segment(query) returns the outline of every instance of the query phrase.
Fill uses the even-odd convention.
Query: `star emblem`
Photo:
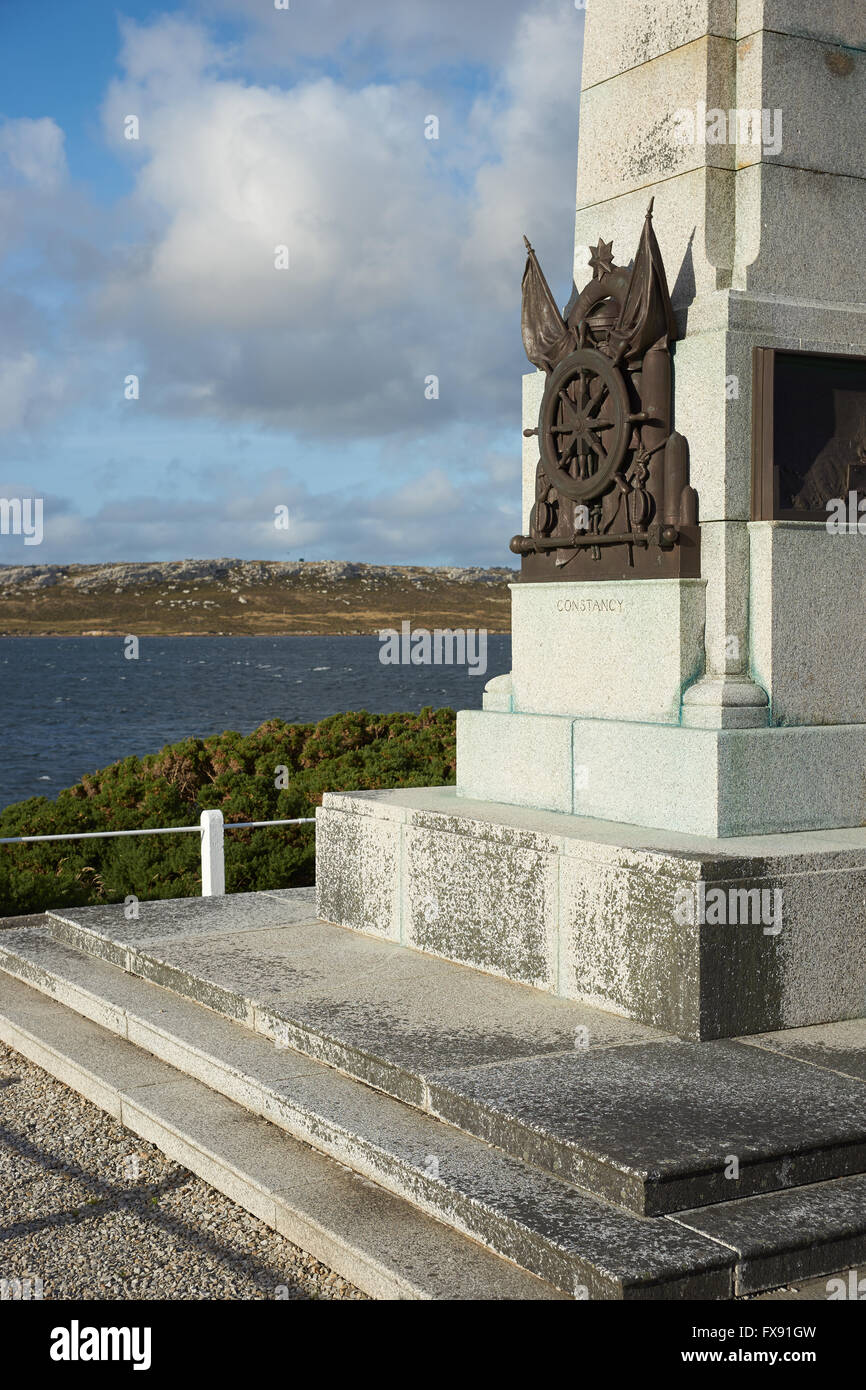
[[[594,278],[601,279],[606,274],[612,273],[614,264],[612,252],[613,242],[606,243],[601,238],[597,247],[590,247],[590,258],[589,263],[594,272]]]

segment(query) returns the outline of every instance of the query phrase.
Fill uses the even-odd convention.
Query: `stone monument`
[[[523,527],[512,543],[522,575],[512,587],[513,669],[488,683],[483,709],[459,714],[457,788],[326,796],[318,831],[318,912],[324,918],[701,1039],[863,1016],[866,1011],[866,676],[866,537],[856,524],[866,490],[866,11],[861,0],[811,7],[792,0],[589,0],[584,48],[573,296],[561,314],[531,246],[524,281],[523,341],[536,370],[524,379]],[[827,524],[843,507],[852,524]]]

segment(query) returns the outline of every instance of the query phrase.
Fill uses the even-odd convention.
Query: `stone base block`
[[[523,806],[719,838],[862,826],[866,823],[866,724],[714,729],[538,715],[486,709],[458,714],[458,796]]]
[[[742,1035],[860,1017],[866,1014],[866,830],[858,829],[714,840],[571,816],[468,801],[449,788],[326,795],[317,817],[317,913],[324,919],[402,944],[697,1040]]]
[[[704,665],[705,579],[643,579],[638,582],[541,582],[512,584],[512,708],[519,712],[678,724],[683,689],[700,675]]]

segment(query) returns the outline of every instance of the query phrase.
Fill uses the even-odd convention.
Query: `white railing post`
[[[224,843],[223,830],[224,824],[222,811],[216,810],[204,810],[200,815],[201,840],[202,896],[221,896],[225,894]]]

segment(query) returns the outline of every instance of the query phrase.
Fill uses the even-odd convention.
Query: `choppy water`
[[[34,795],[52,796],[84,775],[129,754],[143,755],[188,736],[205,737],[231,728],[246,734],[271,717],[293,722],[312,722],[335,713],[362,708],[375,712],[418,711],[426,705],[479,709],[485,680],[510,668],[510,636],[489,635],[487,675],[470,676],[465,666],[382,666],[376,636],[194,637],[141,638],[138,660],[126,660],[120,638],[0,638],[0,707],[3,747],[0,763],[0,806]]]

